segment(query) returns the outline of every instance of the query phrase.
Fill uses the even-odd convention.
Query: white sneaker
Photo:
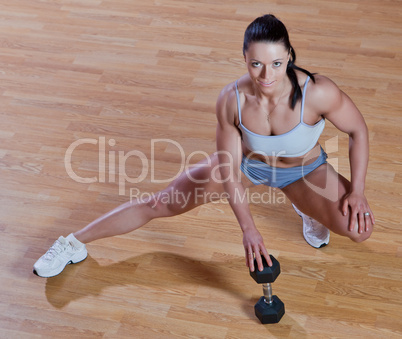
[[[52,277],[61,273],[67,264],[74,264],[84,260],[87,256],[86,245],[81,243],[71,234],[65,238],[61,236],[54,243],[46,253],[37,260],[33,267],[33,272],[41,277]]]
[[[308,244],[315,248],[320,248],[328,245],[330,237],[330,231],[323,225],[314,219],[306,215],[299,210],[297,208],[293,203],[292,205],[299,216],[302,217],[303,223],[303,235],[305,239]]]

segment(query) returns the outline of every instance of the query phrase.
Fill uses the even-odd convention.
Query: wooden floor
[[[0,338],[388,338],[402,337],[402,201],[401,100],[402,84],[402,2],[398,0],[285,1],[135,0],[1,0],[0,5],[0,238]],[[359,244],[333,234],[329,246],[319,250],[309,247],[302,238],[301,221],[279,190],[267,190],[264,200],[250,204],[256,223],[270,251],[281,263],[282,273],[274,284],[274,291],[285,303],[287,312],[278,325],[261,325],[254,315],[254,306],[263,290],[250,277],[243,258],[242,235],[229,206],[224,202],[204,206],[181,216],[152,222],[132,234],[96,241],[88,245],[89,257],[83,263],[68,266],[60,276],[45,279],[32,275],[32,265],[60,235],[66,236],[112,208],[130,199],[130,195],[157,192],[179,171],[181,159],[192,163],[215,150],[215,101],[221,88],[246,72],[242,56],[243,29],[256,17],[267,12],[275,13],[288,27],[300,65],[330,77],[353,99],[365,116],[370,131],[371,155],[366,192],[377,220],[375,231],[367,242]],[[332,161],[343,175],[348,176],[347,138],[328,123],[321,139]],[[143,177],[140,183],[127,182],[122,167],[130,178]],[[149,161],[147,171],[138,155],[140,150]],[[65,155],[71,154],[71,171],[67,173]],[[88,182],[77,182],[78,176]]]

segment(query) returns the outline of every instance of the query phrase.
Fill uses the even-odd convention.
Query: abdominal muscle
[[[248,157],[249,159],[256,160],[263,162],[267,164],[272,167],[283,168],[288,168],[308,165],[314,162],[317,158],[320,155],[321,151],[319,143],[316,144],[313,149],[308,152],[302,156],[298,157],[283,157],[267,156],[251,151],[247,149],[242,141],[242,149],[244,156]]]

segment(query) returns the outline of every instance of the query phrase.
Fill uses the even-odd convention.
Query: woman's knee
[[[163,190],[155,194],[146,202],[146,206],[150,209],[153,216],[156,217],[166,217],[175,216],[186,212],[204,203],[208,202],[204,195],[206,190],[202,187],[197,187],[194,185],[184,185],[179,182],[174,182]]]
[[[353,241],[353,242],[360,243],[370,238],[370,237],[372,233],[373,229],[371,226],[367,231],[365,230],[364,229],[362,233],[359,233],[359,228],[357,223],[354,228],[350,231],[349,224],[349,220],[348,220],[342,219],[344,220],[339,220],[337,224],[332,226],[333,227],[329,228],[339,235],[347,237]]]
[[[370,238],[373,230],[371,226],[367,231],[365,230],[364,229],[362,233],[358,233],[357,228],[358,230],[358,226],[356,223],[354,230],[352,231],[348,231],[352,234],[349,237],[351,240],[357,243],[360,243]]]
[[[158,217],[168,217],[177,215],[182,213],[188,210],[188,199],[182,192],[176,191],[176,195],[173,187],[169,187],[165,189],[154,194],[145,202],[145,206],[153,218]]]

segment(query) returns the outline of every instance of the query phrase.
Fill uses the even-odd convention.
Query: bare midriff
[[[284,168],[288,168],[308,165],[314,162],[320,154],[321,151],[319,143],[316,144],[313,149],[308,152],[302,156],[298,157],[290,157],[272,156],[268,156],[261,154],[253,152],[247,149],[242,142],[242,149],[244,156],[248,157],[249,159],[256,160],[263,162],[267,164],[272,167]]]

